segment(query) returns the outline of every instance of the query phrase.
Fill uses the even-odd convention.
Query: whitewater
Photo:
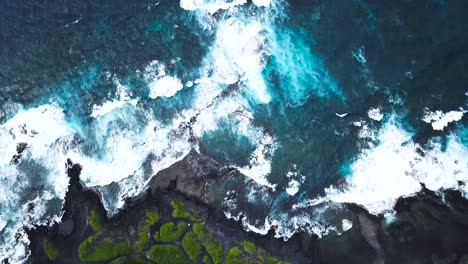
[[[50,94],[47,99],[31,105],[9,104],[0,131],[0,259],[10,258],[10,263],[24,263],[28,256],[28,241],[24,229],[37,224],[51,224],[61,218],[61,207],[68,185],[65,164],[68,159],[83,166],[81,178],[86,187],[94,187],[102,193],[105,206],[111,216],[123,206],[125,198],[140,194],[153,175],[182,159],[193,149],[199,152],[201,147],[222,165],[238,169],[244,176],[249,189],[248,196],[231,199],[235,190],[224,195],[225,216],[234,219],[248,231],[265,234],[274,226],[276,237],[287,240],[298,230],[305,230],[320,237],[332,232],[342,233],[352,228],[353,223],[344,216],[337,213],[345,203],[357,203],[373,214],[392,215],[394,202],[399,198],[414,195],[424,187],[437,192],[447,189],[456,189],[468,196],[468,131],[463,121],[467,108],[468,94],[464,104],[445,112],[431,106],[423,107],[417,121],[421,126],[426,125],[440,133],[423,143],[414,139],[417,131],[406,122],[405,100],[386,93],[386,105],[371,103],[359,111],[351,109],[350,92],[341,85],[319,53],[314,50],[307,34],[288,23],[288,2],[280,0],[231,1],[217,0],[180,0],[179,9],[209,36],[209,45],[195,72],[189,74],[174,70],[181,62],[176,53],[169,62],[155,58],[145,62],[142,69],[133,69],[128,74],[144,84],[142,89],[135,89],[132,83],[112,72],[102,72],[111,88],[102,101],[88,103],[88,114],[80,119],[68,109],[61,94]],[[349,55],[363,71],[369,67],[364,48],[359,48]],[[250,216],[237,198],[253,206],[268,207],[267,214]],[[346,140],[351,140],[355,153],[339,156],[333,148]],[[306,107],[321,104],[331,113],[325,117]],[[337,167],[337,171],[327,171],[326,161]],[[323,155],[324,162],[312,156],[316,150]],[[324,150],[316,146],[329,143],[334,146]],[[326,119],[312,128],[296,124],[312,124]],[[313,139],[318,141],[310,146],[306,144]],[[20,151],[17,147],[24,143],[26,147]],[[292,154],[296,147],[301,152],[296,155]],[[339,184],[334,178],[337,174],[340,179]]]

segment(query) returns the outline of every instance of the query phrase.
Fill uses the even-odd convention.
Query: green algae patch
[[[222,262],[223,255],[224,249],[223,245],[214,237],[212,231],[203,224],[201,223],[195,223],[193,227],[193,230],[197,237],[211,257],[214,264],[221,264]]]
[[[185,252],[189,257],[191,261],[198,262],[200,258],[202,248],[201,245],[196,239],[192,232],[188,232],[184,237],[182,241],[182,246]]]
[[[146,214],[144,222],[140,226],[138,231],[139,235],[139,240],[135,245],[137,252],[141,252],[145,251],[148,246],[150,231],[151,226],[158,222],[160,218],[160,217],[157,213],[149,211],[147,211]]]
[[[269,257],[267,263],[270,264],[290,264],[287,262],[281,261],[273,257]]]
[[[172,217],[175,218],[184,219],[188,219],[192,221],[199,221],[199,219],[198,218],[193,216],[185,207],[184,203],[181,201],[175,200],[171,202],[171,206],[173,207]]]
[[[227,255],[226,258],[226,264],[242,264],[241,254],[241,250],[237,247],[234,247],[229,250]]]
[[[161,226],[160,231],[155,235],[155,239],[158,241],[163,242],[173,242],[179,239],[185,232],[187,228],[187,223],[183,222],[177,224],[177,228],[175,223],[174,222],[170,222]]]
[[[115,242],[109,239],[99,240],[97,236],[90,236],[84,241],[79,245],[78,254],[81,261],[93,262],[100,261],[105,261],[113,259],[122,256],[128,255],[134,253],[134,248],[125,242]]]
[[[43,249],[45,253],[49,259],[49,260],[53,261],[57,259],[59,257],[60,253],[58,249],[54,246],[54,244],[48,240],[45,240],[43,244]]]
[[[247,241],[242,241],[241,244],[242,246],[244,251],[250,254],[253,254],[256,250],[256,245],[254,243]]]
[[[146,214],[146,219],[153,224],[159,221],[160,217],[158,213],[150,211],[147,211]]]
[[[278,260],[278,259],[271,256],[272,255],[263,249],[264,248],[257,247],[255,253],[257,257],[260,261],[261,263],[270,264],[288,264],[288,262]]]
[[[93,231],[98,232],[102,231],[102,223],[101,218],[97,212],[95,211],[97,210],[92,210],[90,216],[90,224]]]
[[[156,245],[152,247],[151,248],[148,253],[148,258],[152,261],[159,264],[185,264],[186,262],[186,257],[184,253],[176,246],[174,245]]]
[[[193,226],[193,231],[199,240],[203,240],[205,236],[204,229],[205,225],[202,223],[195,223]]]
[[[148,262],[145,259],[141,258],[134,258],[124,257],[120,257],[110,262],[109,264],[144,264]]]
[[[212,258],[214,264],[220,264],[222,263],[222,259],[224,248],[219,242],[215,241],[211,242],[205,242],[204,245],[207,251],[210,255]]]
[[[119,263],[118,261],[125,261],[122,263],[141,263],[141,259],[131,258],[118,258],[140,252],[146,251],[147,245],[148,247],[150,227],[158,221],[160,217],[157,213],[147,211],[143,222],[139,228],[139,239],[133,246],[123,240],[123,237],[116,239],[120,241],[114,241],[109,238],[102,238],[104,234],[102,232],[98,232],[98,234],[89,237],[81,243],[78,249],[78,254],[81,261],[92,262],[113,260],[117,262],[114,263]],[[92,210],[90,219],[92,224],[93,230],[98,231],[103,229],[99,221],[95,221],[99,216]],[[94,228],[99,226],[100,228]],[[99,225],[94,224],[99,223]]]
[[[204,256],[203,259],[203,263],[206,264],[211,264],[212,263],[210,257],[208,256]]]
[[[267,259],[266,256],[267,252],[262,248],[257,248],[257,252],[256,253],[258,257],[259,261],[260,259],[262,263],[265,263]]]

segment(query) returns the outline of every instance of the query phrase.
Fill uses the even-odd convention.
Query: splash
[[[67,125],[63,111],[55,105],[45,105],[34,108],[28,109],[20,109],[18,113],[5,123],[0,126],[0,143],[2,148],[0,164],[0,219],[2,219],[0,258],[10,257],[13,262],[24,262],[28,254],[27,246],[29,242],[23,228],[33,224],[46,222],[49,215],[56,215],[60,212],[50,204],[56,199],[63,199],[68,183],[64,170],[64,153],[73,147],[73,138],[74,130]]]
[[[175,95],[179,91],[183,89],[182,82],[177,78],[173,76],[168,76],[164,65],[158,61],[152,61],[145,69],[144,77],[149,83],[148,85],[150,90],[149,95],[150,98],[155,99],[158,97],[171,97]]]
[[[99,116],[103,116],[117,109],[124,107],[127,103],[132,105],[134,106],[138,103],[138,99],[131,99],[131,98],[126,89],[119,81],[119,80],[115,78],[114,81],[117,86],[117,97],[112,100],[105,101],[102,105],[93,105],[93,107],[92,112],[90,116],[96,118]]]
[[[450,111],[446,113],[442,113],[444,112],[437,110],[439,111],[432,112],[427,108],[425,108],[425,114],[422,118],[423,122],[430,123],[433,129],[442,131],[449,123],[458,121],[462,119],[464,114],[468,111],[461,108],[460,109],[459,111]]]
[[[444,189],[460,189],[466,194],[467,190],[459,182],[468,182],[468,148],[460,141],[460,137],[456,133],[449,135],[445,146],[436,138],[431,141],[428,146],[424,147],[412,141],[412,134],[403,129],[395,120],[389,120],[377,134],[377,145],[363,150],[356,160],[351,163],[350,170],[351,174],[347,176],[345,187],[339,187],[331,186],[325,190],[327,196],[307,201],[308,207],[328,201],[339,203],[354,203],[362,205],[371,213],[376,214],[391,212],[394,204],[398,198],[412,195],[421,190],[421,183],[431,190],[436,191]]]

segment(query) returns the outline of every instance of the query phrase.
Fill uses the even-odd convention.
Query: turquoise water
[[[15,117],[33,129],[46,131],[35,138],[24,136],[31,148],[16,168],[6,160],[1,163],[0,190],[13,190],[21,195],[0,197],[0,257],[11,255],[7,245],[27,217],[18,204],[36,203],[40,209],[30,213],[33,221],[44,221],[59,212],[66,184],[61,165],[69,158],[84,165],[83,180],[87,185],[100,187],[110,213],[118,209],[126,196],[136,195],[152,175],[180,159],[193,148],[209,155],[222,165],[238,168],[245,176],[242,180],[249,192],[237,197],[238,206],[231,214],[243,213],[249,224],[261,227],[267,220],[285,225],[278,235],[287,238],[301,225],[335,225],[334,212],[307,207],[303,210],[291,209],[320,197],[334,197],[327,188],[344,186],[361,187],[360,175],[374,176],[376,170],[361,165],[359,161],[380,166],[378,155],[396,151],[403,156],[418,151],[440,156],[442,169],[451,168],[454,158],[464,175],[467,166],[467,117],[463,115],[439,131],[423,120],[428,111],[445,113],[467,109],[467,25],[464,12],[468,7],[464,1],[394,1],[387,3],[360,1],[277,1],[264,8],[250,2],[213,13],[207,12],[208,2],[194,10],[184,10],[178,1],[117,1],[46,3],[18,1],[0,1],[0,116],[5,159],[15,154],[15,146],[22,137],[13,140],[8,132],[18,128]],[[409,135],[391,149],[381,152],[377,148],[392,140],[384,136],[391,123]],[[34,109],[46,105],[58,110],[63,116],[42,114],[45,122],[35,122]],[[64,132],[52,140],[45,136],[49,128]],[[377,109],[384,116],[380,120],[368,114],[370,109]],[[151,91],[159,93],[167,90],[172,94],[151,98]],[[414,172],[418,181],[428,171]],[[337,198],[327,198],[330,203],[344,201]],[[344,202],[362,202],[349,197]],[[362,201],[369,210],[375,205]],[[432,154],[434,149],[441,149],[442,153]],[[412,155],[407,162],[417,162]],[[382,199],[396,198],[390,194]],[[415,145],[411,151],[404,148]]]

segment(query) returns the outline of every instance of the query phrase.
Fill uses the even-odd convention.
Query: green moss
[[[211,264],[212,263],[210,257],[208,256],[204,256],[203,259],[203,263],[206,264]]]
[[[108,239],[100,240],[99,241],[98,236],[91,236],[81,243],[78,250],[78,254],[80,258],[80,260],[89,262],[110,260],[122,256],[131,254],[135,251],[132,246],[125,242],[115,242]]]
[[[139,240],[134,246],[130,245],[126,242],[120,241],[115,242],[109,239],[100,239],[103,233],[98,233],[97,235],[88,237],[86,240],[81,243],[78,249],[78,254],[81,260],[89,262],[100,261],[105,261],[132,254],[138,252],[143,252],[147,247],[149,239],[149,234],[151,226],[159,220],[159,215],[154,212],[147,212],[144,220],[139,229]],[[92,211],[91,214],[91,224],[94,230],[97,231],[102,229],[99,217],[96,212]],[[126,263],[141,263],[142,259],[124,258]],[[116,259],[115,261],[124,261],[122,260]]]
[[[271,264],[288,264],[288,262],[280,261],[278,259],[271,257],[269,257],[268,260],[268,262],[266,263]]]
[[[150,260],[159,264],[183,264],[186,262],[186,258],[184,254],[177,246],[171,245],[158,245],[151,247],[151,248],[148,253],[148,257]]]
[[[222,260],[224,249],[223,245],[216,240],[213,235],[210,229],[207,228],[204,224],[200,223],[195,223],[193,227],[193,230],[197,237],[205,248],[208,253],[211,257],[213,261],[214,264],[219,264],[223,261]]]
[[[266,251],[262,248],[257,248],[257,252],[256,253],[259,259],[262,263],[265,263],[266,259],[267,261],[266,256]]]
[[[171,202],[171,206],[173,207],[173,211],[172,216],[173,218],[177,218],[188,219],[192,221],[198,221],[198,218],[194,217],[189,211],[187,211],[183,202],[176,200],[175,200]]]
[[[102,223],[101,218],[94,208],[91,212],[90,217],[90,224],[92,228],[95,232],[100,232],[102,229]]]
[[[203,240],[205,236],[204,231],[204,229],[205,225],[201,223],[195,223],[193,226],[193,230],[195,234],[199,240]]]
[[[155,237],[156,240],[162,242],[172,242],[178,240],[181,235],[186,231],[187,227],[187,223],[183,222],[177,224],[177,229],[174,222],[170,222],[161,226],[159,233],[156,234]]]
[[[182,246],[184,250],[191,260],[195,262],[198,262],[201,254],[201,245],[195,238],[192,232],[188,232],[184,237],[182,242]]]
[[[229,250],[227,255],[226,258],[226,264],[242,264],[241,254],[241,250],[237,247],[234,247]]]
[[[270,259],[269,257],[267,263],[270,264],[277,264],[278,262],[279,261],[275,258],[270,257]]]
[[[141,258],[135,258],[123,257],[119,257],[108,264],[144,264],[148,262],[145,259]]]
[[[43,244],[43,249],[45,253],[49,259],[49,260],[53,261],[57,259],[58,258],[60,254],[58,250],[50,241],[46,240],[45,240]]]
[[[158,222],[160,218],[160,217],[157,213],[148,211],[146,214],[144,222],[140,225],[138,233],[139,233],[139,240],[136,244],[135,246],[137,251],[141,252],[145,251],[148,245],[151,226]]]
[[[250,253],[248,254],[253,254],[256,250],[256,245],[254,243],[247,241],[242,241],[241,244],[245,252]]]
[[[155,213],[157,212],[147,211],[146,214],[146,219],[153,224],[154,224],[158,222],[160,218],[159,214]]]
[[[214,242],[210,242],[204,243],[204,245],[208,253],[212,258],[214,264],[221,264],[222,262],[222,258],[224,249],[222,245],[218,242],[216,241],[212,241]]]

